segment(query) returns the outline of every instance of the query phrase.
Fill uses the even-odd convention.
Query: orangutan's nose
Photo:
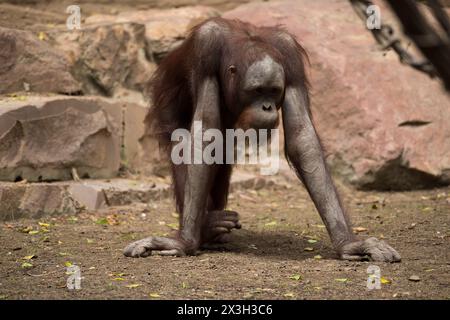
[[[271,104],[263,104],[262,108],[264,111],[268,111],[269,112],[273,110],[273,108]]]

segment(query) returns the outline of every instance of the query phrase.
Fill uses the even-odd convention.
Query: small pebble
[[[409,277],[409,280],[415,282],[419,282],[421,280],[419,276],[415,275],[413,275]]]

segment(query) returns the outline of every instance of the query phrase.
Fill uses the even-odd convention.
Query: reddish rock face
[[[145,25],[145,36],[147,43],[146,50],[147,56],[152,57],[158,62],[170,51],[177,47],[185,38],[191,27],[209,18],[220,15],[218,11],[212,8],[204,6],[190,6],[165,10],[155,9],[123,12],[116,16],[108,15],[93,15],[85,21],[90,24],[103,23],[137,23]]]
[[[328,155],[327,159],[333,170],[361,188],[392,189],[405,189],[429,187],[450,183],[450,98],[442,89],[440,83],[406,66],[402,66],[393,52],[384,53],[379,50],[371,35],[346,1],[318,0],[297,0],[271,3],[254,3],[241,6],[225,14],[224,18],[236,18],[258,25],[284,25],[309,52],[311,64],[310,78],[312,83],[312,111],[317,128]]]
[[[121,105],[109,103],[100,98],[68,97],[59,96],[55,97],[30,97],[22,101],[10,99],[0,99],[0,157],[0,181],[16,181],[22,179],[29,181],[71,180],[75,168],[79,177],[102,178],[116,177],[120,164],[120,150],[121,146],[120,127],[122,120],[122,114]]]
[[[142,24],[123,22],[125,23],[114,23],[88,24],[84,25],[82,30],[55,29],[48,32],[49,43],[65,54],[75,78],[82,84],[83,94],[92,94],[112,96],[121,88],[133,90],[144,91],[147,83],[155,67],[145,56],[145,29]]]
[[[0,27],[0,94],[29,90],[36,92],[46,92],[70,94],[79,92],[81,88],[80,84],[70,75],[69,65],[63,54],[59,51],[53,48],[47,43],[38,39],[38,37],[27,31],[14,30]]]

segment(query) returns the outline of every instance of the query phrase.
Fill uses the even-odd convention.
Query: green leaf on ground
[[[71,216],[67,218],[68,221],[74,223],[78,221],[78,218],[74,216]]]
[[[267,223],[263,226],[269,227],[277,225],[277,221],[272,221]]]
[[[108,225],[108,221],[107,218],[98,218],[100,219],[96,220],[96,224],[103,225]]]
[[[167,226],[174,230],[178,230],[179,228],[179,224],[177,223],[170,223],[165,225]]]
[[[302,276],[298,274],[295,274],[289,277],[289,278],[293,280],[299,281],[302,280]]]

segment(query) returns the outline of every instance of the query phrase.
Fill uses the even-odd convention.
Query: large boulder
[[[163,182],[151,180],[144,180],[110,179],[106,180],[93,180],[33,183],[24,183],[0,182],[0,221],[13,220],[21,218],[39,218],[46,215],[75,214],[85,210],[100,210],[110,206],[128,205],[138,203],[146,203],[168,197],[170,193],[170,186]]]
[[[66,54],[67,59],[70,63],[72,73],[83,85],[83,93],[113,96],[121,87],[141,92],[145,90],[147,84],[155,68],[155,64],[147,59],[146,50],[145,29],[144,25],[132,22],[118,23],[107,23],[84,24],[82,29],[69,31],[64,28],[55,28],[46,34],[49,38],[52,45]]]
[[[39,218],[45,215],[66,214],[75,214],[81,211],[82,206],[69,192],[67,187],[63,185],[53,184],[34,184],[12,183],[0,183],[0,221],[13,220],[21,218]]]
[[[168,165],[164,162],[159,150],[159,144],[156,138],[147,134],[145,126],[144,120],[149,108],[145,105],[134,103],[128,103],[124,111],[124,125],[123,140],[124,150],[122,154],[122,159],[124,166],[132,172],[146,175],[151,174],[159,174],[161,170]]]
[[[161,60],[166,54],[180,44],[185,39],[188,32],[195,25],[209,18],[218,16],[219,12],[215,9],[204,6],[193,6],[191,7],[184,7],[164,10],[156,9],[122,12],[116,16],[110,15],[94,15],[87,18],[85,23],[108,23],[133,22],[145,25],[145,35],[147,42],[147,55],[152,57],[157,61]]]
[[[329,155],[327,159],[333,170],[361,188],[392,189],[405,189],[431,187],[450,183],[450,99],[443,91],[440,83],[400,63],[395,53],[379,51],[373,38],[356,15],[347,1],[321,0],[296,0],[292,1],[247,4],[223,14],[225,18],[236,18],[259,25],[271,26],[282,24],[306,47],[311,60],[312,108],[314,119],[326,150]]]
[[[23,180],[34,181],[67,180],[78,177],[103,178],[108,178],[116,176],[120,165],[121,135],[122,127],[122,105],[109,102],[103,99],[86,97],[32,97],[0,98],[0,180],[13,181]]]
[[[60,51],[53,48],[42,38],[30,32],[10,29],[0,27],[0,94],[28,90],[36,92],[48,92],[69,94],[78,93],[81,89],[79,84],[73,77],[70,72],[68,63],[64,56]]]

